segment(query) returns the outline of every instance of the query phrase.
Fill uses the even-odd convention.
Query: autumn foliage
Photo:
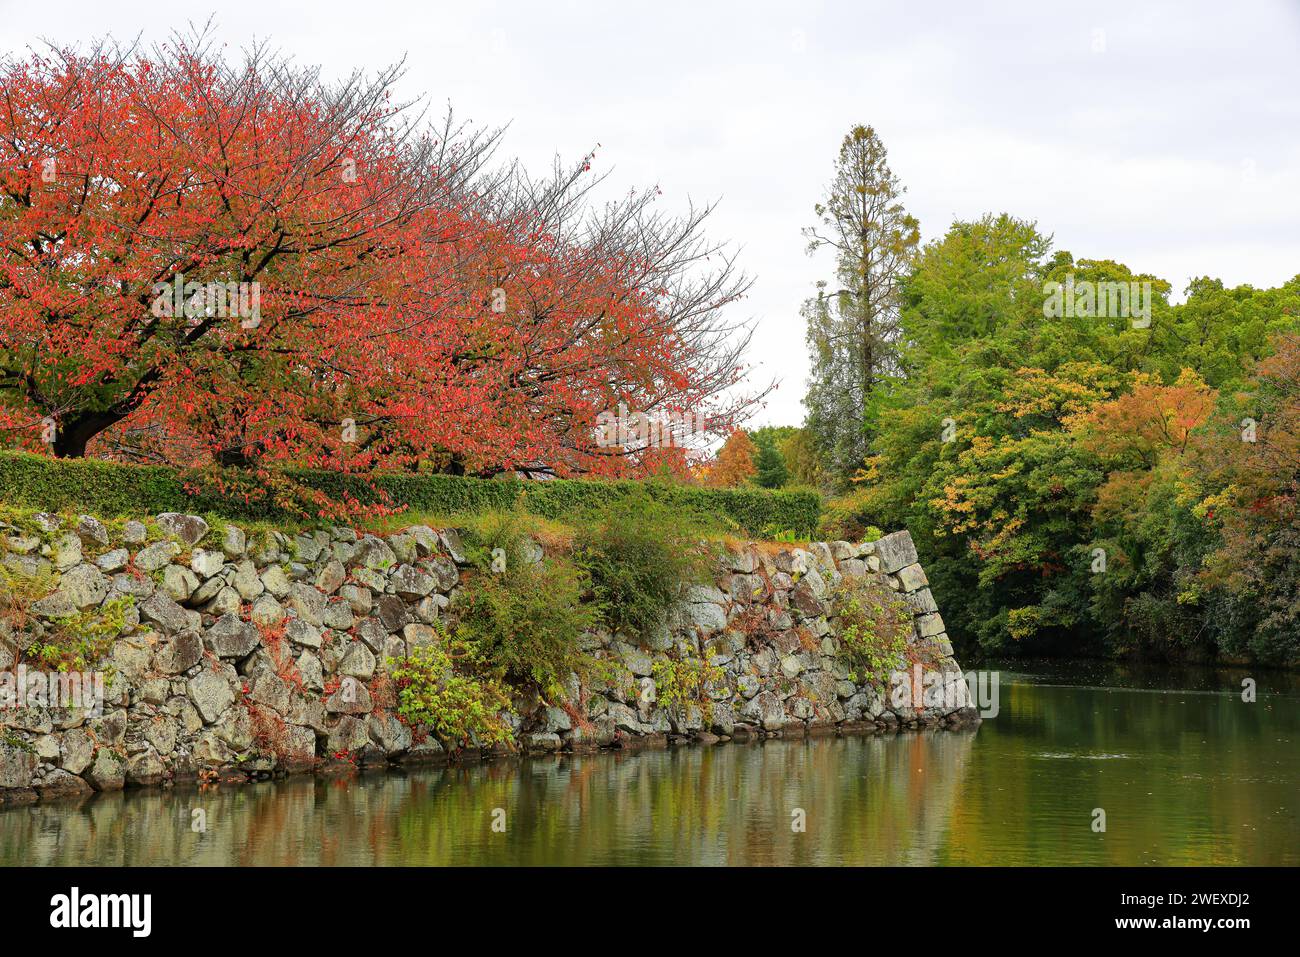
[[[591,203],[591,156],[538,182],[493,158],[500,135],[447,121],[432,128],[393,94],[401,66],[335,83],[258,48],[236,63],[200,33],[145,52],[104,44],[87,51],[54,49],[7,62],[0,73],[0,442],[13,447],[200,467],[223,466],[263,487],[280,464],[355,471],[421,468],[488,475],[505,470],[561,475],[633,475],[664,464],[653,450],[603,447],[596,442],[595,417],[620,403],[644,413],[707,408],[709,425],[723,435],[754,397],[728,398],[742,376],[747,333],[719,313],[748,288],[721,250],[700,236],[707,208],[675,220],[654,211],[655,192],[637,193],[604,208]]]

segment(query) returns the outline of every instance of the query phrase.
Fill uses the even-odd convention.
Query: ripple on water
[[[1125,753],[1103,753],[1067,752],[1040,752],[1032,756],[1036,758],[1049,759],[1069,759],[1102,760],[1131,759],[1136,756]]]

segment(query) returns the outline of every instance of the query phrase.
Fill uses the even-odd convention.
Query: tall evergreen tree
[[[841,476],[847,476],[863,464],[869,439],[867,427],[868,402],[883,380],[898,374],[899,307],[903,280],[919,242],[919,224],[899,202],[905,190],[887,164],[885,147],[873,129],[858,125],[844,138],[835,166],[835,174],[824,200],[814,207],[820,223],[805,230],[810,255],[828,246],[836,252],[835,282],[818,281],[817,296],[806,301],[801,311],[807,323],[806,336],[813,363],[805,405],[808,411],[807,424],[819,449]]]
[[[761,487],[771,489],[781,488],[788,481],[789,471],[782,455],[771,436],[757,443],[758,451],[755,461],[756,469],[755,482]]]

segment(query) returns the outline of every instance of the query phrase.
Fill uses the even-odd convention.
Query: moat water
[[[197,789],[139,790],[0,810],[0,864],[7,865],[1118,865],[1300,865],[1300,678],[1293,674],[1199,670],[1134,670],[1106,664],[1071,662],[1046,666],[1015,664],[1000,669],[998,714],[973,731],[786,740],[502,761],[466,766]],[[1242,679],[1257,681],[1257,701],[1242,701]]]

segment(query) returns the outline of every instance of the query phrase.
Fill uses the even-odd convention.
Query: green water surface
[[[0,865],[574,865],[715,864],[748,865],[1300,864],[1300,689],[1296,676],[1203,670],[1144,672],[1076,662],[1040,667],[1017,665],[1000,670],[1000,712],[975,731],[812,739],[547,758],[328,779],[307,777],[239,787],[138,791],[0,810]],[[1258,701],[1241,701],[1241,679],[1251,674],[1258,682]],[[1097,808],[1105,810],[1105,832],[1093,830]],[[206,817],[206,831],[193,831],[196,809]]]

